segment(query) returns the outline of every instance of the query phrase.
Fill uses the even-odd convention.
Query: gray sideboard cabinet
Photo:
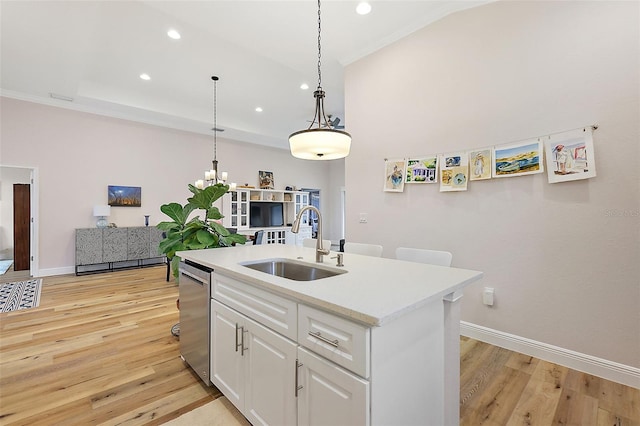
[[[76,275],[108,271],[125,268],[151,266],[163,263],[165,259],[163,254],[159,252],[159,244],[162,239],[162,231],[154,227],[126,227],[124,228],[86,228],[76,229],[76,237],[75,242],[76,252],[75,271]]]

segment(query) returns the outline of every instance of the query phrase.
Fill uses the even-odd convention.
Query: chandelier
[[[320,0],[318,1],[318,88],[314,91],[315,105],[315,111],[313,119],[309,128],[292,133],[289,137],[289,141],[291,153],[294,157],[309,160],[329,160],[343,158],[349,154],[351,142],[351,136],[347,132],[334,129],[325,115],[324,106],[324,101],[325,93],[321,86],[322,81],[321,72],[321,19]]]
[[[225,130],[217,128],[217,83],[220,77],[216,76],[211,77],[214,83],[213,88],[213,136],[214,134],[213,143],[213,152],[212,169],[208,171],[205,171],[205,180],[198,180],[194,183],[196,188],[202,189],[206,186],[211,186],[218,183],[225,184],[228,178],[228,174],[226,171],[220,172],[218,171],[217,148],[217,133]],[[230,190],[236,190],[236,184],[234,183],[230,183]]]

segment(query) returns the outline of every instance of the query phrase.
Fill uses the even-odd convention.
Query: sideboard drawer
[[[297,338],[297,304],[292,301],[229,277],[219,274],[213,271],[212,297],[222,303],[240,312],[271,329],[293,340]]]
[[[370,372],[370,329],[341,317],[301,304],[298,307],[298,343],[357,374],[364,378],[369,378]]]

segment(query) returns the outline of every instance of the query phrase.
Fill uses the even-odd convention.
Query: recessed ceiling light
[[[151,78],[148,74],[144,73],[141,73],[139,77],[144,80],[147,81],[151,79]]]
[[[260,107],[256,107],[255,110],[257,112],[261,112],[264,110]]]
[[[171,39],[177,40],[181,38],[181,36],[179,32],[178,31],[174,29],[170,29],[167,33],[168,37],[173,38]]]
[[[363,1],[358,4],[356,8],[356,12],[361,15],[365,15],[371,12],[372,7],[371,6],[368,2]]]
[[[305,83],[304,83],[300,85],[300,89],[304,90],[308,90],[309,89],[309,85]]]

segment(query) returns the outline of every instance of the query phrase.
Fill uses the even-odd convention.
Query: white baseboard
[[[640,389],[640,369],[600,358],[518,336],[474,324],[461,321],[460,328],[461,335],[541,359],[625,385]]]
[[[75,274],[75,267],[71,266],[67,267],[51,268],[44,269],[40,269],[38,272],[38,276],[40,277],[51,276],[71,274]]]

